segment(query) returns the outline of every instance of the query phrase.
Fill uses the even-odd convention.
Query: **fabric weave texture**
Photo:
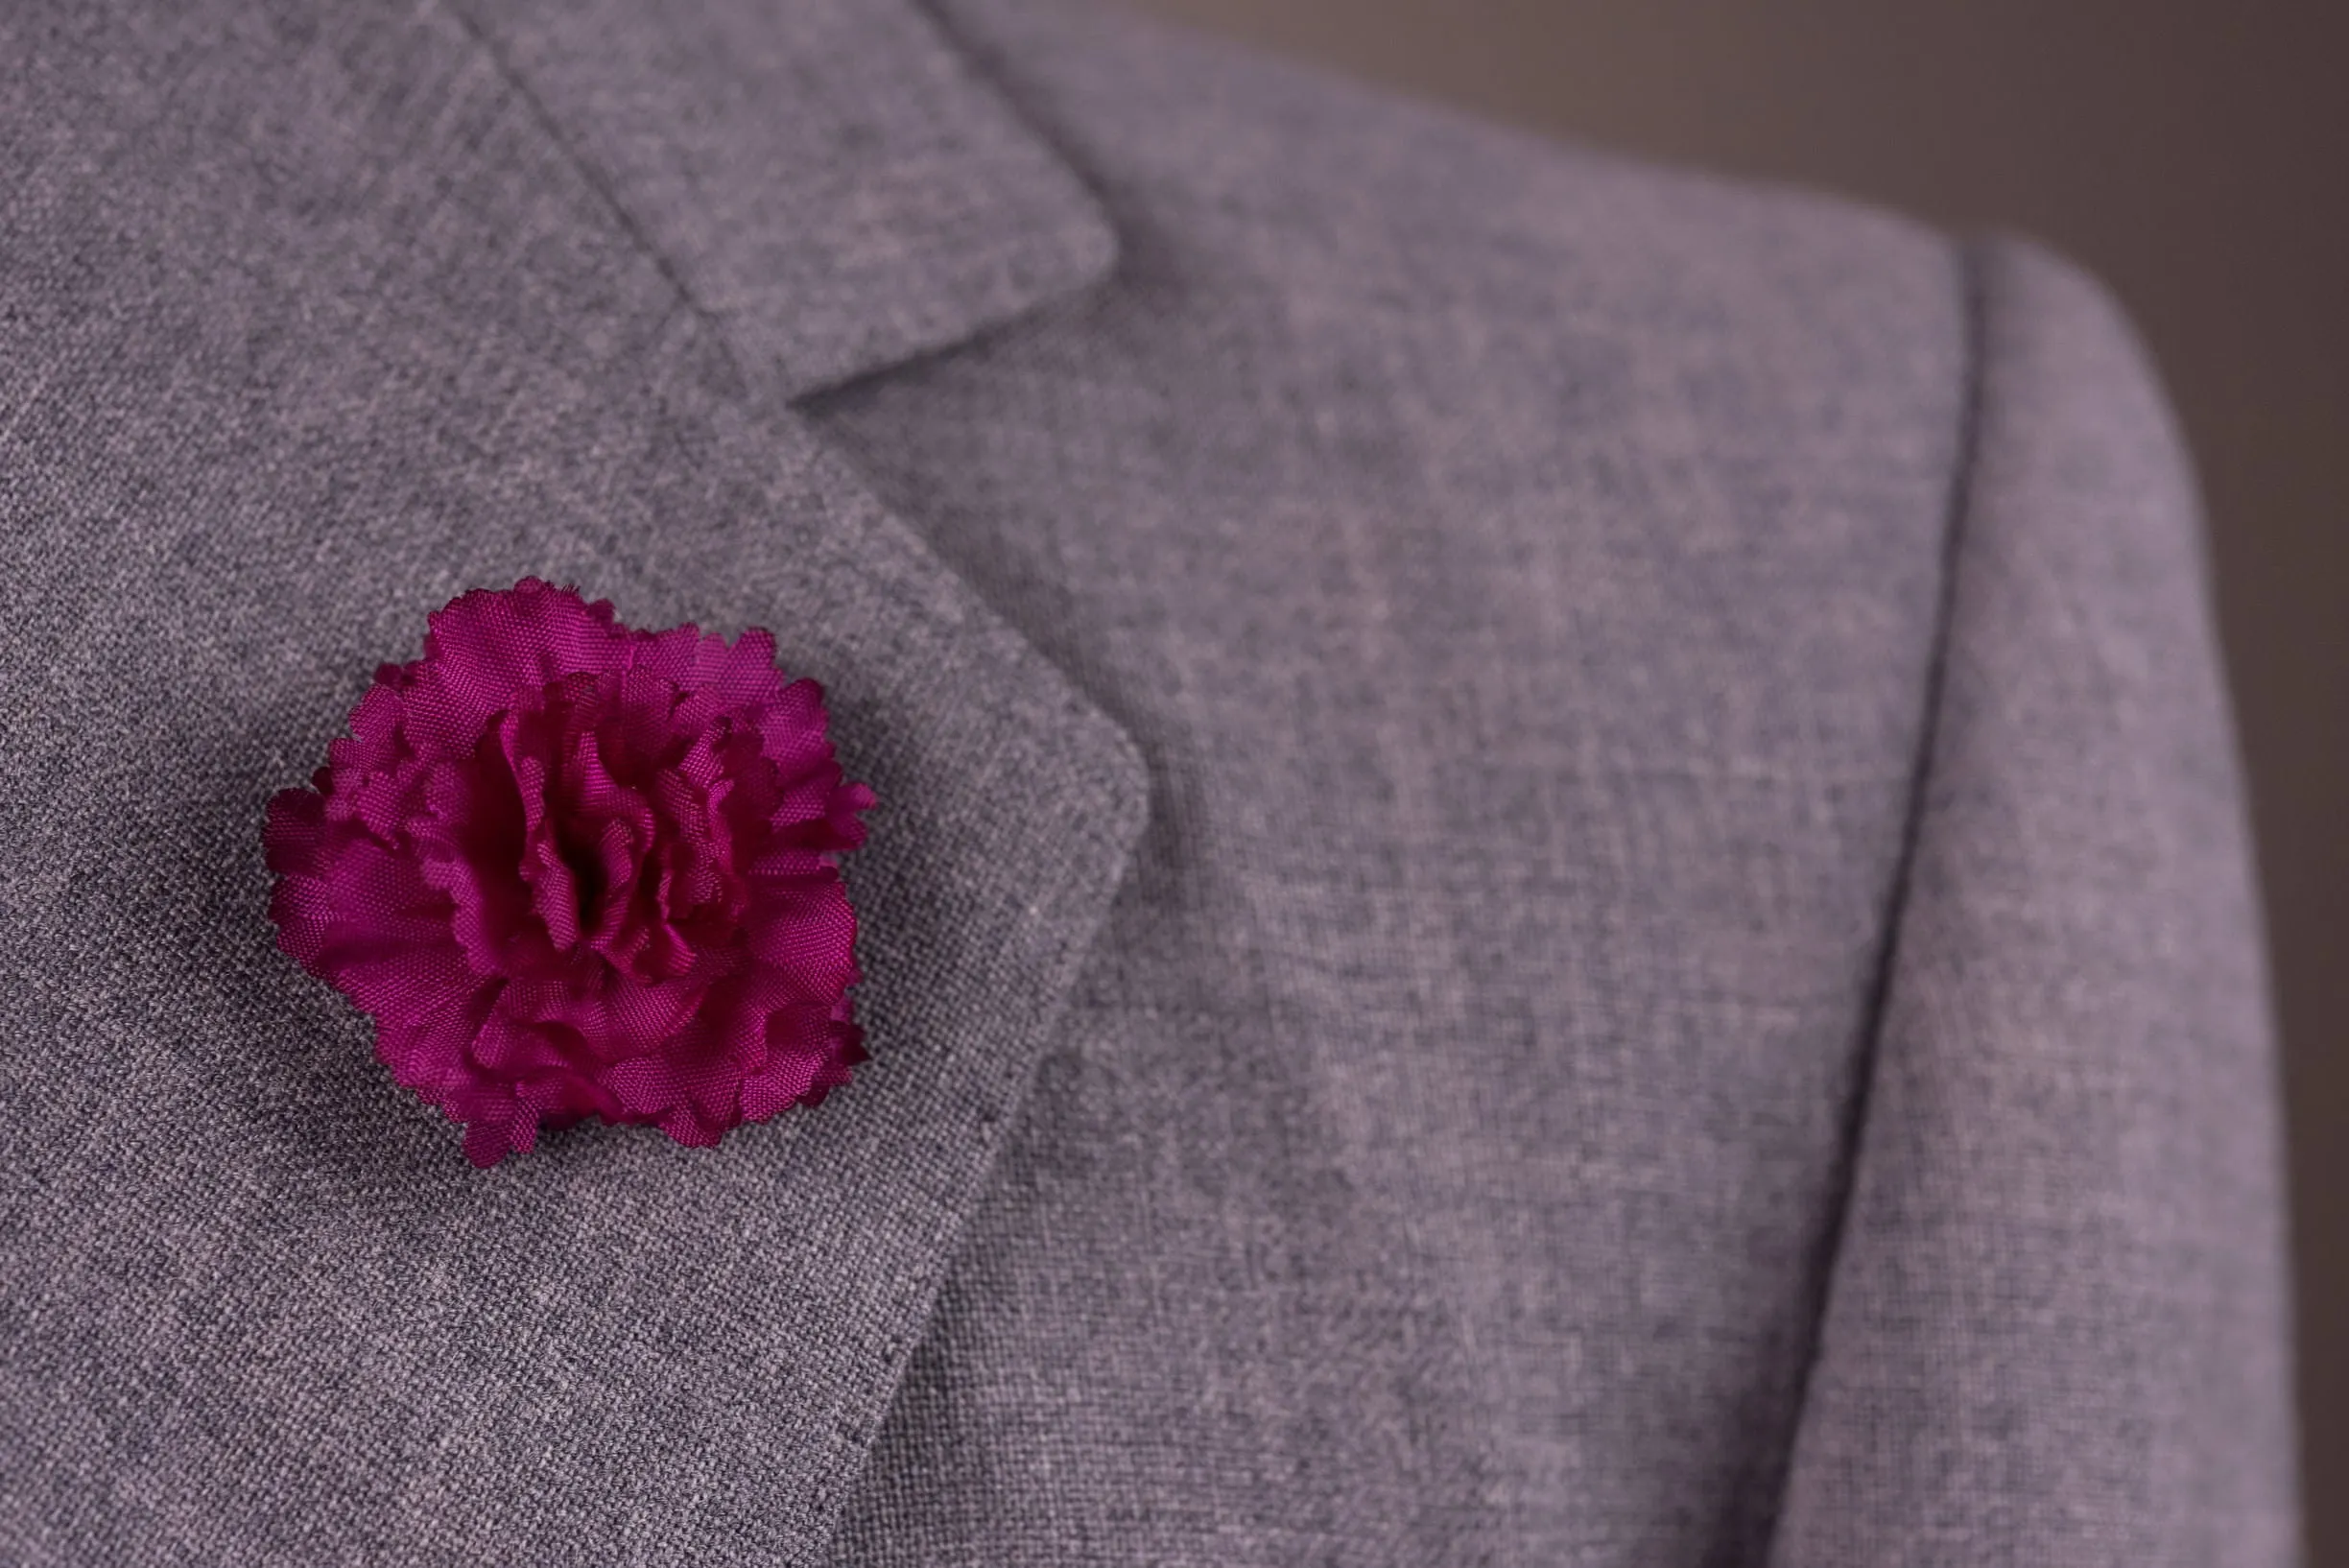
[[[2297,1550],[2273,1038],[2192,480],[2150,366],[2103,291],[2029,241],[1953,238],[1854,205],[1545,144],[1114,16],[1004,0],[453,0],[329,6],[46,0],[0,20],[0,1558],[33,1564],[1503,1564],[2290,1565]],[[484,1173],[372,1059],[367,1021],[273,950],[261,813],[434,607],[527,576],[578,584],[633,626],[771,627],[783,668],[821,674],[837,752],[888,806],[840,872],[856,906],[867,1062],[824,1105],[695,1149],[590,1122]]]

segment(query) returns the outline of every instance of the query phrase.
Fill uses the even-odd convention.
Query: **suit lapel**
[[[794,398],[961,340],[1105,275],[1114,260],[1115,236],[1096,204],[1054,154],[1033,138],[913,4],[887,0],[456,0],[625,219],[672,270],[680,292],[723,332],[753,380]]]
[[[1140,828],[1145,776],[1132,746],[857,485],[777,399],[938,345],[1098,273],[1107,250],[1090,205],[908,12],[831,0],[763,18],[771,35],[672,8],[461,19],[430,4],[268,12],[209,5],[71,29],[0,19],[0,52],[23,63],[5,129],[23,179],[0,200],[0,653],[12,729],[0,758],[11,933],[0,981],[2,1276],[14,1282],[6,1412],[33,1420],[54,1476],[108,1476],[116,1489],[68,1525],[129,1560],[166,1541],[207,1560],[301,1559],[318,1541],[425,1560],[812,1559],[819,1551]],[[369,1058],[368,1025],[273,950],[259,837],[262,801],[314,765],[377,660],[413,656],[425,612],[458,591],[532,573],[580,584],[636,623],[771,627],[787,667],[826,682],[842,761],[880,793],[872,841],[847,867],[865,924],[860,1011],[875,1059],[826,1105],[690,1152],[640,1129],[579,1128],[487,1175]],[[652,61],[632,84],[587,67],[580,28],[670,29],[609,51]],[[795,119],[760,83],[816,81],[827,58],[851,62],[837,102]],[[871,106],[891,59],[906,62],[910,120]],[[751,125],[779,136],[768,180],[738,140]],[[760,50],[808,21],[808,49]]]

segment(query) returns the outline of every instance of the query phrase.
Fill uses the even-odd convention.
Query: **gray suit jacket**
[[[2189,476],[2140,349],[2095,285],[2026,244],[1958,244],[1875,213],[1553,148],[1139,28],[979,0],[39,0],[0,9],[0,1551],[8,1564],[2285,1564],[2296,1552],[2272,1045]],[[870,1064],[832,1101],[692,1152],[643,1129],[582,1127],[486,1174],[372,1058],[368,1021],[273,949],[259,830],[268,794],[307,774],[380,660],[412,657],[429,608],[530,573],[579,584],[638,625],[771,626],[788,667],[829,685],[842,759],[885,802],[847,874],[862,910]]]

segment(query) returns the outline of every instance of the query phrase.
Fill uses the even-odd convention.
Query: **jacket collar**
[[[953,343],[1105,276],[1115,261],[1114,232],[1090,195],[910,0],[458,0],[491,50],[638,237],[664,262],[685,297],[719,327],[749,382],[793,399]]]

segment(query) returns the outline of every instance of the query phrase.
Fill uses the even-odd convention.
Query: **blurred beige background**
[[[1122,0],[1542,131],[1661,157],[1835,188],[1956,226],[2028,230],[2083,261],[2114,285],[2150,341],[2194,442],[2209,503],[2219,602],[2253,791],[2287,1050],[2302,1324],[2302,1377],[2313,1565],[2349,1568],[2349,1063],[2336,1048],[2349,1028],[2349,7],[2312,0]]]

